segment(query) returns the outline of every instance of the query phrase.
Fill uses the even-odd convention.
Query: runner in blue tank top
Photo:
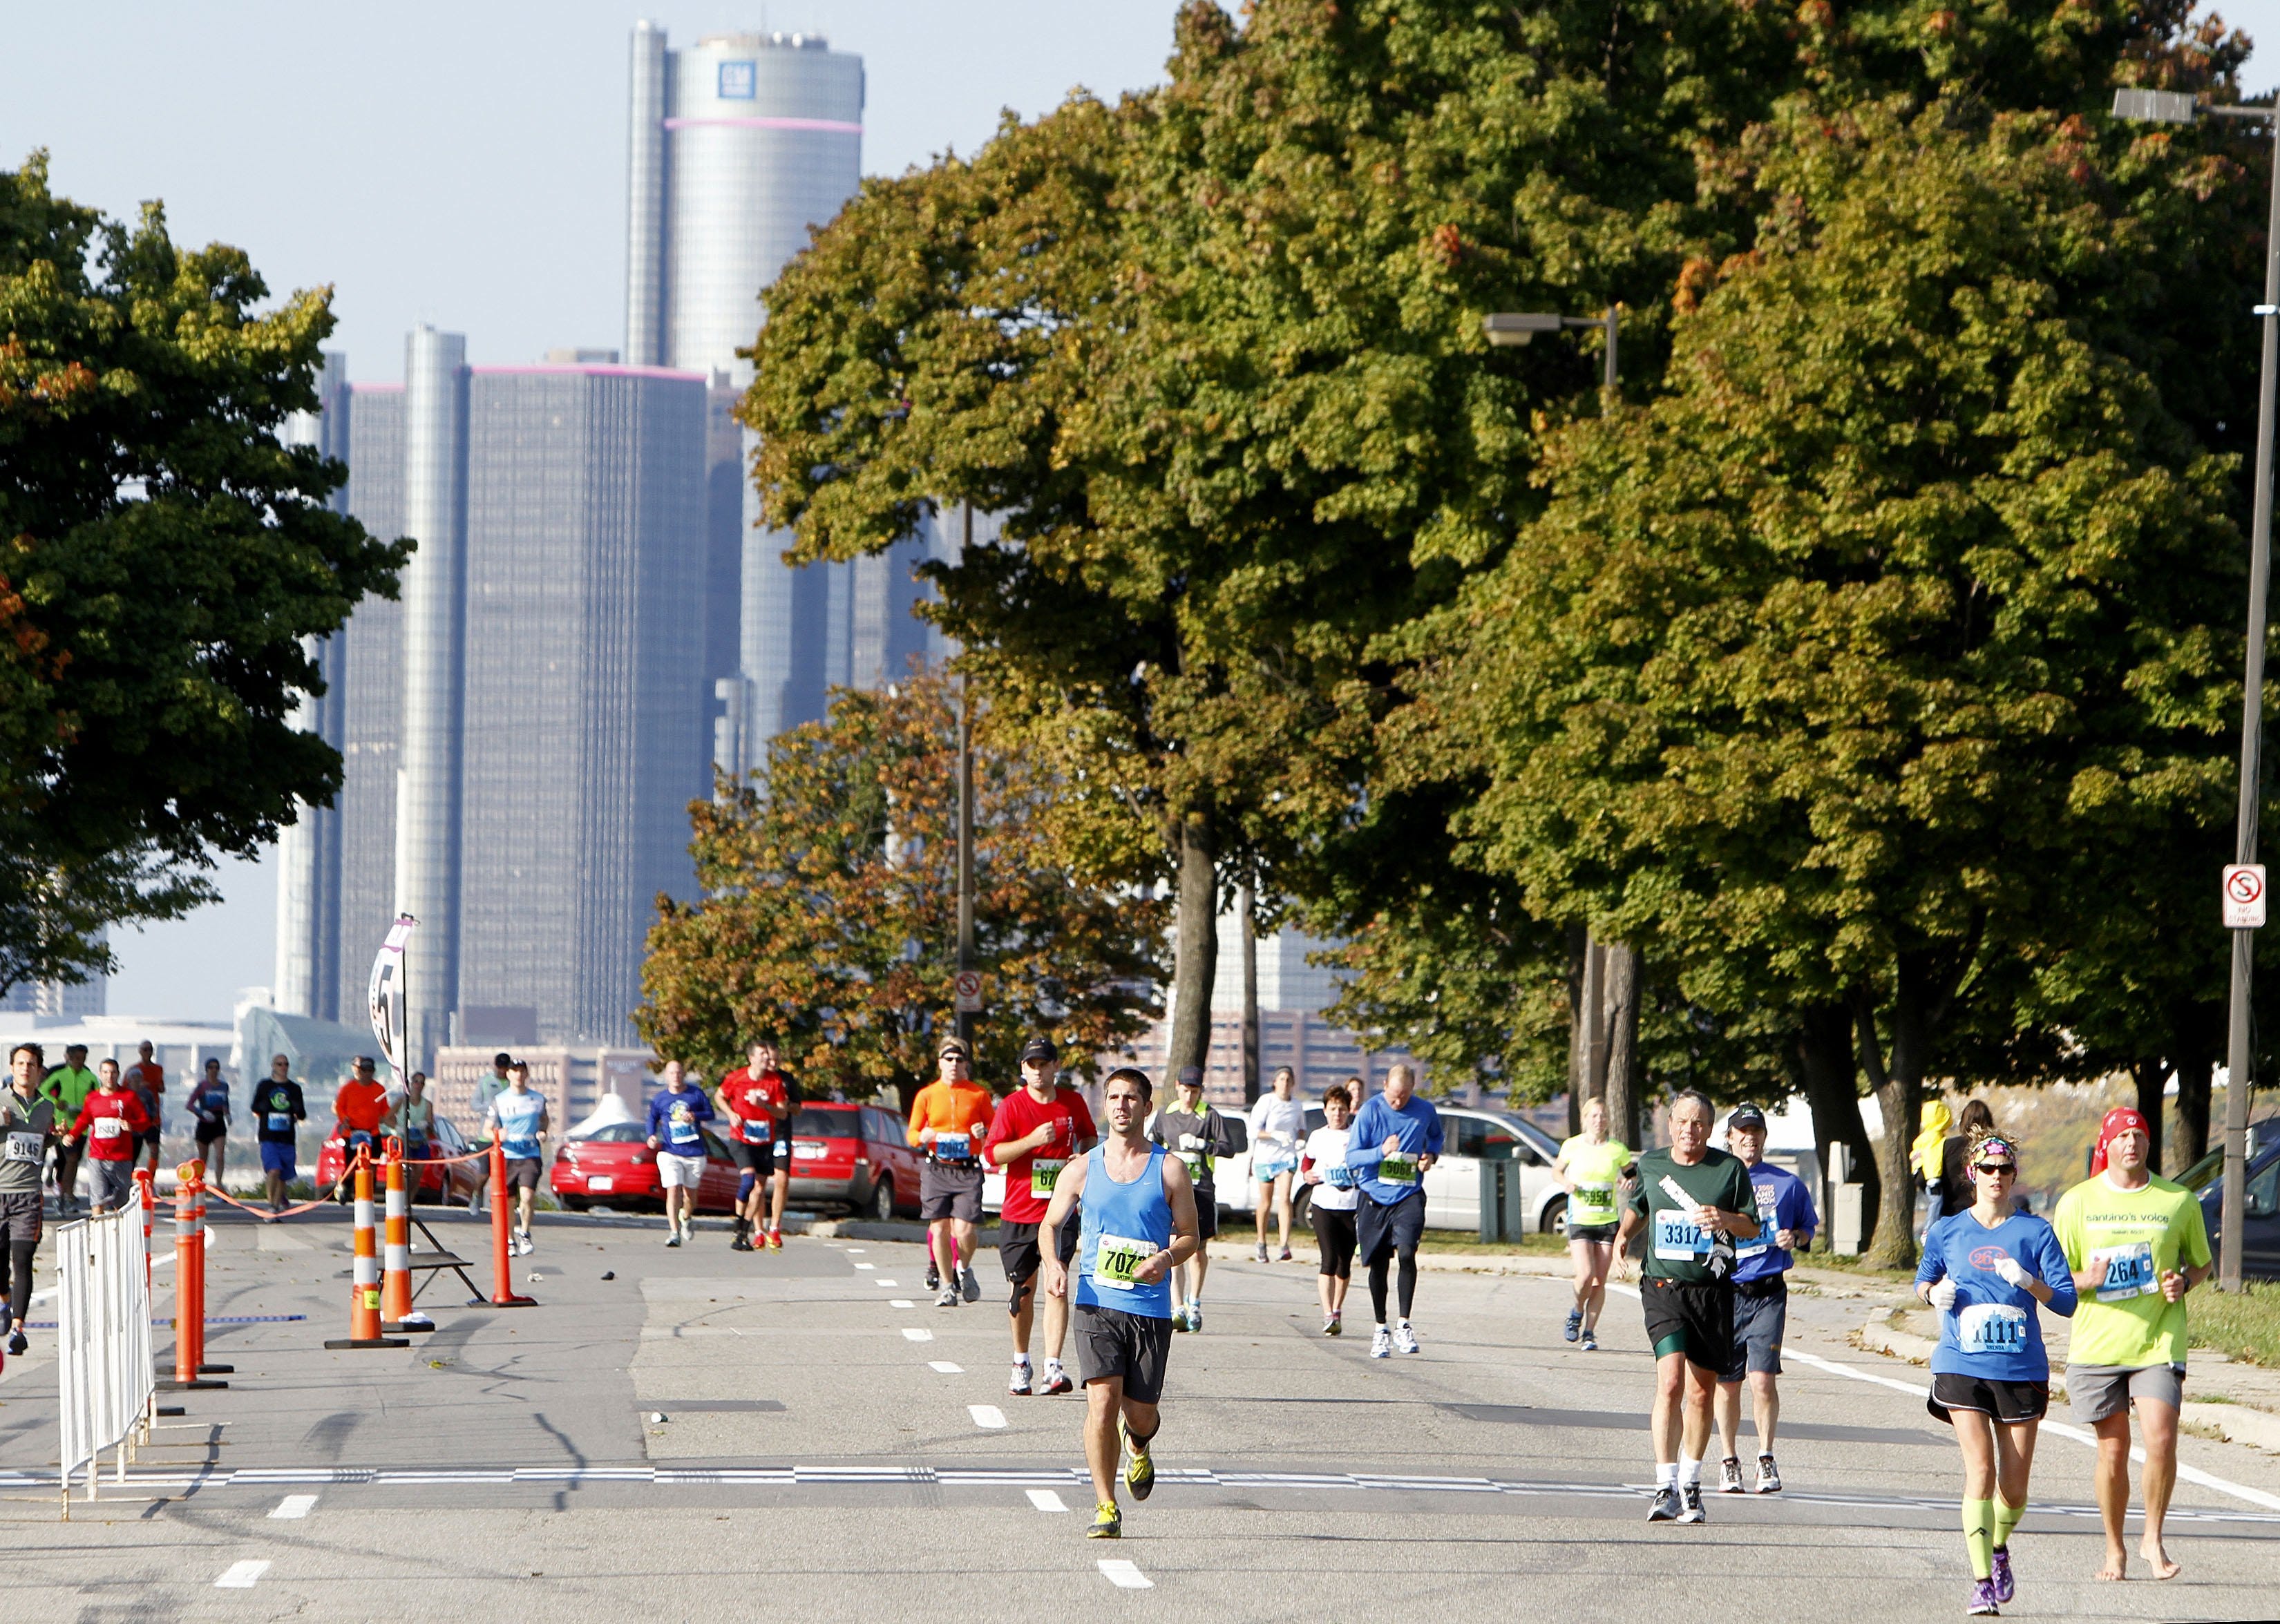
[[[1096,1491],[1097,1514],[1088,1537],[1120,1538],[1121,1523],[1114,1482],[1122,1450],[1132,1457],[1124,1475],[1136,1499],[1148,1498],[1156,1475],[1149,1447],[1160,1425],[1159,1407],[1172,1330],[1169,1276],[1199,1245],[1193,1188],[1183,1163],[1145,1139],[1153,1089],[1144,1074],[1128,1066],[1112,1073],[1106,1083],[1103,1142],[1060,1174],[1040,1233],[1053,1231],[1081,1202],[1082,1223],[1076,1261],[1073,1324],[1088,1405],[1083,1437]],[[1052,1297],[1069,1296],[1071,1271],[1050,1252],[1044,1260],[1046,1290]]]

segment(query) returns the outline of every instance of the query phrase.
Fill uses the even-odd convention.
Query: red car
[[[794,1150],[788,1196],[792,1205],[841,1207],[867,1218],[887,1220],[899,1212],[917,1213],[921,1154],[907,1143],[905,1124],[892,1112],[875,1106],[837,1102],[817,1102],[800,1104],[790,1123]]]
[[[549,1174],[550,1188],[563,1208],[578,1212],[596,1205],[661,1209],[663,1204],[654,1151],[648,1147],[645,1125],[635,1120],[609,1123],[589,1135],[565,1141],[555,1153]],[[696,1208],[701,1213],[733,1213],[741,1174],[719,1138],[705,1133],[706,1164],[697,1195]]]
[[[487,1175],[487,1165],[481,1160],[423,1165],[416,1169],[417,1178],[406,1175],[411,1201],[467,1205]],[[315,1189],[320,1197],[332,1191],[346,1166],[345,1140],[335,1133],[325,1139],[317,1162]],[[460,1157],[472,1148],[449,1120],[439,1115],[435,1120],[435,1135],[428,1154],[437,1157]],[[381,1163],[376,1152],[374,1166],[374,1196],[376,1202],[384,1198],[385,1179]],[[353,1186],[343,1189],[342,1199],[353,1199]]]

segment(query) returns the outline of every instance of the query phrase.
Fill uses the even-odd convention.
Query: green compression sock
[[[2011,1536],[2025,1511],[2025,1505],[2013,1505],[1999,1497],[1993,1503],[1994,1519],[1993,1545],[1998,1548],[2007,1548]]]
[[[1991,1576],[1992,1531],[1994,1523],[1993,1501],[1983,1499],[1964,1499],[1961,1505],[1961,1525],[1975,1579],[1984,1580]]]

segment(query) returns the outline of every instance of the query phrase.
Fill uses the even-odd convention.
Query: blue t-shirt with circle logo
[[[2049,1222],[2030,1213],[2016,1213],[1991,1229],[1967,1211],[1937,1220],[1928,1231],[1916,1278],[1920,1284],[1951,1277],[1957,1284],[1956,1301],[1941,1317],[1941,1335],[1930,1366],[1934,1374],[1958,1374],[1991,1381],[2040,1382],[2049,1379],[2049,1362],[2040,1329],[2037,1299],[2024,1289],[2008,1284],[1993,1268],[1999,1258],[2010,1257],[2053,1289],[2050,1310],[2065,1318],[2073,1315],[2078,1297],[2063,1251]]]

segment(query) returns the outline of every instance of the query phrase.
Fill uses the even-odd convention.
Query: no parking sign
[[[2229,929],[2262,928],[2267,920],[2267,870],[2263,865],[2234,865],[2225,866],[2223,879],[2223,924]]]

